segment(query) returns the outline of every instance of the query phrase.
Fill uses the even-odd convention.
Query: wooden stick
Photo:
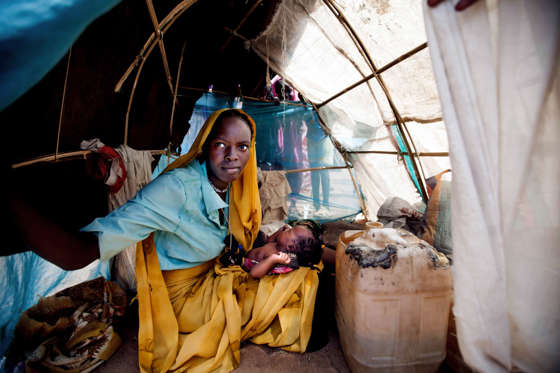
[[[184,89],[184,90],[200,92],[207,93],[209,92],[209,90],[204,88],[191,87],[185,86],[179,86],[179,89]],[[220,94],[224,95],[233,96],[234,94],[230,92],[223,91],[217,90],[213,88],[212,91],[212,93]],[[177,95],[180,96],[182,95]]]
[[[349,167],[345,166],[326,166],[324,167],[316,167],[312,168],[296,169],[287,170],[283,171],[287,174],[292,173],[298,173],[314,171],[328,170],[335,169],[345,169]],[[267,170],[262,170],[265,171]]]
[[[344,58],[351,64],[362,77],[362,78],[366,78],[366,74],[362,72],[362,71],[356,62],[341,48],[337,44],[331,37],[328,31],[326,31],[321,23],[316,20],[305,6],[300,1],[296,4],[306,13],[309,18],[321,32],[323,36],[327,39],[333,48]],[[378,109],[381,110],[378,100],[373,91],[373,89],[368,83],[367,87],[370,92],[371,96],[375,103]],[[320,108],[323,104],[319,104],[318,107]],[[375,73],[371,76],[374,77]]]
[[[70,62],[71,59],[72,47],[70,47],[68,55],[66,71],[62,97],[61,103],[61,107],[59,117],[58,129],[56,145],[55,150],[55,158],[57,158],[59,150],[60,137],[61,131],[62,122],[64,106],[67,87],[67,83],[68,79]]]
[[[144,47],[149,46],[147,51],[143,50],[141,52],[143,57],[141,58],[140,63],[129,99],[127,111],[125,119],[124,144],[127,145],[128,138],[129,116],[134,95],[138,80],[146,59],[151,53],[155,46],[153,42],[149,43],[147,42]],[[161,23],[163,26],[163,34],[167,31],[179,16],[198,0],[184,0],[173,9],[164,19]],[[133,70],[129,68],[121,80],[117,83],[117,87],[120,87],[128,75],[127,74]],[[154,34],[149,38],[153,40]],[[143,56],[144,51],[147,55]]]
[[[377,70],[377,74],[380,74],[384,72],[395,65],[405,60],[424,49],[427,47],[427,42],[422,43],[422,44],[398,57],[397,58],[378,69]]]
[[[224,29],[234,36],[238,37],[239,38],[244,41],[249,41],[249,39],[248,39],[242,35],[238,33],[238,32],[227,27],[224,27]]]
[[[152,1],[153,0],[146,0],[147,7],[154,27],[158,42],[158,44],[162,58],[164,69],[167,79],[168,85],[172,95],[173,93],[173,87],[171,74],[166,54],[165,47],[163,40],[163,34],[160,28]]]
[[[243,96],[244,101],[245,100],[268,103],[276,103],[279,101],[273,100],[268,100],[260,98],[248,96]],[[200,92],[208,92],[208,90],[206,89],[193,87],[181,86],[180,89],[195,91]],[[302,103],[286,101],[283,104],[295,106],[302,106],[307,107],[311,105]],[[221,94],[231,96],[235,93],[226,92],[213,89],[213,93]],[[178,97],[182,97],[179,94]]]
[[[79,151],[69,152],[49,155],[36,158],[26,161],[14,164],[11,167],[14,169],[39,163],[52,162],[52,161],[56,162],[65,159],[70,159],[75,157],[79,157],[85,159],[90,154],[95,152],[89,150],[83,150]],[[168,152],[165,150],[148,150],[153,154],[165,154]]]
[[[179,62],[178,67],[176,83],[175,85],[171,116],[170,120],[169,131],[170,140],[171,140],[173,133],[172,132],[174,116],[175,109],[177,97],[178,88],[183,60],[184,52],[186,44],[186,40],[183,44],[182,48]],[[169,140],[168,151],[171,152],[171,141],[170,142]]]
[[[438,117],[430,119],[426,119],[415,117],[402,117],[402,121],[405,123],[410,122],[415,122],[423,124],[427,124],[439,122],[443,121],[443,117]],[[397,124],[397,123],[396,119],[392,121],[384,121],[384,125],[388,126]]]
[[[381,76],[377,72],[374,61],[369,54],[363,43],[357,34],[340,9],[336,5],[333,0],[323,0],[323,1],[347,31],[359,50],[371,67],[386,97],[395,117],[399,129],[403,136],[403,141],[408,153],[412,153],[410,145],[405,135],[405,132],[402,126],[402,119],[396,107],[393,102],[390,94]],[[416,160],[412,158],[412,165],[415,173],[418,177],[419,181],[420,191],[424,200],[427,201],[428,197],[425,184],[420,174]],[[413,176],[408,172],[412,182],[414,183]]]
[[[340,23],[347,31],[350,37],[357,46],[359,52],[369,64],[373,72],[377,73],[373,62],[361,40],[357,35],[357,34],[352,27],[343,14],[334,3],[332,0],[323,0],[323,1]]]
[[[374,78],[378,75],[392,67],[398,63],[408,58],[422,50],[427,47],[427,41],[419,46],[395,59],[384,66],[375,72],[365,77],[359,81],[346,88],[319,104],[318,105],[319,108],[323,106],[349,91],[366,82]]]
[[[153,32],[143,46],[138,55],[128,68],[121,78],[117,83],[115,87],[115,92],[119,92],[122,86],[134,69],[136,67],[144,60],[148,57],[153,49],[153,45],[156,39],[156,33]],[[159,29],[162,30],[162,36],[166,32],[175,21],[189,8],[198,0],[183,0],[163,19],[159,25]]]
[[[233,31],[226,41],[222,46],[219,51],[220,55],[222,53],[230,42],[234,35],[233,32],[237,33],[246,21],[251,14],[255,11],[257,7],[263,1],[261,0],[257,0],[250,9],[247,13],[242,19],[238,25]]]
[[[325,105],[353,89],[365,82],[377,77],[377,76],[376,72],[365,77],[359,81],[346,88],[334,95],[327,99],[321,103],[317,104],[317,107],[320,108]]]
[[[402,135],[402,139],[404,143],[406,149],[408,153],[413,154],[412,148],[405,134],[404,125],[401,117],[392,100],[391,96],[382,79],[379,75],[378,80],[382,89],[384,92],[395,116],[397,123],[397,125]],[[425,182],[418,168],[416,160],[412,157],[411,162],[416,175],[417,175],[421,194],[425,202],[429,199],[427,192]],[[411,178],[411,181],[414,182],[410,173],[408,173]],[[412,139],[409,140],[412,142]]]
[[[265,79],[264,75],[263,77],[262,75],[261,77],[251,92],[251,95],[256,95],[254,94],[258,91],[257,90],[261,85]]]
[[[234,30],[232,30],[226,27],[224,27],[224,29],[232,34],[232,35],[237,37],[245,41],[249,40],[243,36],[239,34]],[[267,61],[267,67],[270,63],[269,62],[268,55],[265,59],[256,49],[254,49],[255,53],[259,56]],[[255,98],[250,98],[256,101],[267,102],[276,102],[273,100],[267,100]],[[304,104],[299,104],[287,102],[285,102],[286,104],[308,106]],[[296,87],[293,83],[288,81],[288,82],[292,87],[296,88]],[[363,77],[363,75],[359,70],[355,64],[356,69],[360,73]],[[346,56],[344,57],[347,57],[350,63],[354,62]],[[375,100],[375,97],[372,92],[372,96]],[[249,98],[251,97],[245,96],[243,97],[245,98]],[[277,66],[275,67],[278,71],[279,70]],[[371,91],[371,87],[370,90]]]
[[[361,193],[353,174],[352,173],[351,167],[347,167],[350,176],[353,183],[354,188],[357,195],[362,208],[362,211],[367,222],[369,219],[369,214],[366,206],[361,195]]]
[[[129,118],[130,112],[134,96],[138,81],[144,65],[147,59],[142,59],[142,60],[136,74],[132,89],[130,94],[125,120],[124,139],[123,144],[126,145],[128,144],[128,138]],[[152,51],[156,44],[152,44],[148,50],[148,54]]]
[[[390,151],[386,151],[364,150],[358,150],[354,151],[348,150],[347,153],[352,154],[377,154],[400,155],[409,155],[409,152]],[[448,157],[450,153],[446,152],[416,152],[411,154],[414,156],[423,157]]]
[[[273,100],[268,100],[255,97],[245,96],[243,96],[243,99],[246,99],[252,101],[267,103],[276,103],[279,101]],[[280,103],[293,106],[309,107],[311,105],[303,103],[286,101],[283,101]]]

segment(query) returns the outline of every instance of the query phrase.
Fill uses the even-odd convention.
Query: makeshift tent
[[[526,371],[554,371],[559,366],[560,302],[556,289],[560,283],[559,226],[558,205],[560,172],[557,146],[560,135],[558,127],[560,89],[558,60],[560,24],[560,5],[555,1],[479,1],[462,13],[455,12],[450,1],[422,10],[420,1],[285,0],[269,6],[269,22],[255,34],[243,34],[243,23],[266,2],[254,1],[237,27],[229,27],[232,37],[244,40],[246,47],[258,54],[269,70],[274,70],[311,103],[320,127],[330,139],[341,161],[330,165],[348,167],[348,185],[353,184],[364,215],[374,220],[377,209],[389,196],[398,196],[413,203],[427,197],[423,179],[450,167],[453,171],[452,206],[455,304],[453,310],[457,323],[460,348],[467,363],[479,371],[508,371],[515,365]],[[128,138],[131,108],[139,106],[133,99],[137,83],[146,79],[140,73],[151,51],[158,47],[172,99],[170,122],[173,126],[180,78],[193,70],[171,72],[167,56],[172,44],[160,35],[173,29],[172,25],[195,1],[176,2],[160,23],[151,1],[146,1],[155,30],[116,87],[120,91],[133,71],[137,72],[126,111],[124,143]],[[7,87],[5,105],[14,100],[20,93]],[[89,21],[97,15],[84,10],[80,15]],[[282,103],[281,115],[290,111],[289,103]],[[166,123],[159,123],[164,133],[172,132]],[[2,31],[2,40],[12,41],[7,33]],[[29,75],[27,87],[38,79]],[[65,41],[68,48],[77,34]],[[292,165],[282,164],[283,169],[292,169]]]

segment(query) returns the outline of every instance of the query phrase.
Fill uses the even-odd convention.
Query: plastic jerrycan
[[[450,308],[452,301],[452,280],[448,259],[428,244],[407,231],[376,227],[361,231],[346,231],[340,235],[336,253],[336,317],[343,354],[352,372],[436,372],[446,355],[446,342]]]

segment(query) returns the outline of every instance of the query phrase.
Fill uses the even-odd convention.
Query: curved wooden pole
[[[117,83],[114,90],[116,92],[120,91],[124,83],[128,78],[134,69],[142,63],[150,54],[153,49],[154,43],[157,43],[157,36],[154,31],[147,40],[137,56]],[[159,23],[158,27],[163,35],[176,20],[192,5],[198,1],[196,0],[183,0]]]
[[[346,30],[356,45],[359,51],[370,65],[375,76],[386,97],[395,117],[398,127],[402,134],[403,141],[407,151],[410,154],[414,153],[405,133],[405,129],[403,127],[403,121],[394,103],[381,75],[378,74],[378,71],[373,60],[359,37],[340,9],[336,5],[333,0],[322,0]],[[428,201],[428,195],[426,189],[425,183],[417,165],[418,160],[413,157],[411,157],[413,169],[417,176],[421,194],[424,200]],[[412,180],[412,176],[409,172],[409,175]]]

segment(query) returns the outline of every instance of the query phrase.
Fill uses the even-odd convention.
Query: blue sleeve
[[[178,177],[170,173],[159,176],[147,185],[132,199],[122,206],[112,212],[105,217],[96,219],[90,224],[83,228],[82,231],[97,233],[100,251],[100,260],[107,260],[126,248],[148,237],[150,233],[158,230],[175,233],[179,223],[179,212],[186,203],[186,196],[184,184]]]

